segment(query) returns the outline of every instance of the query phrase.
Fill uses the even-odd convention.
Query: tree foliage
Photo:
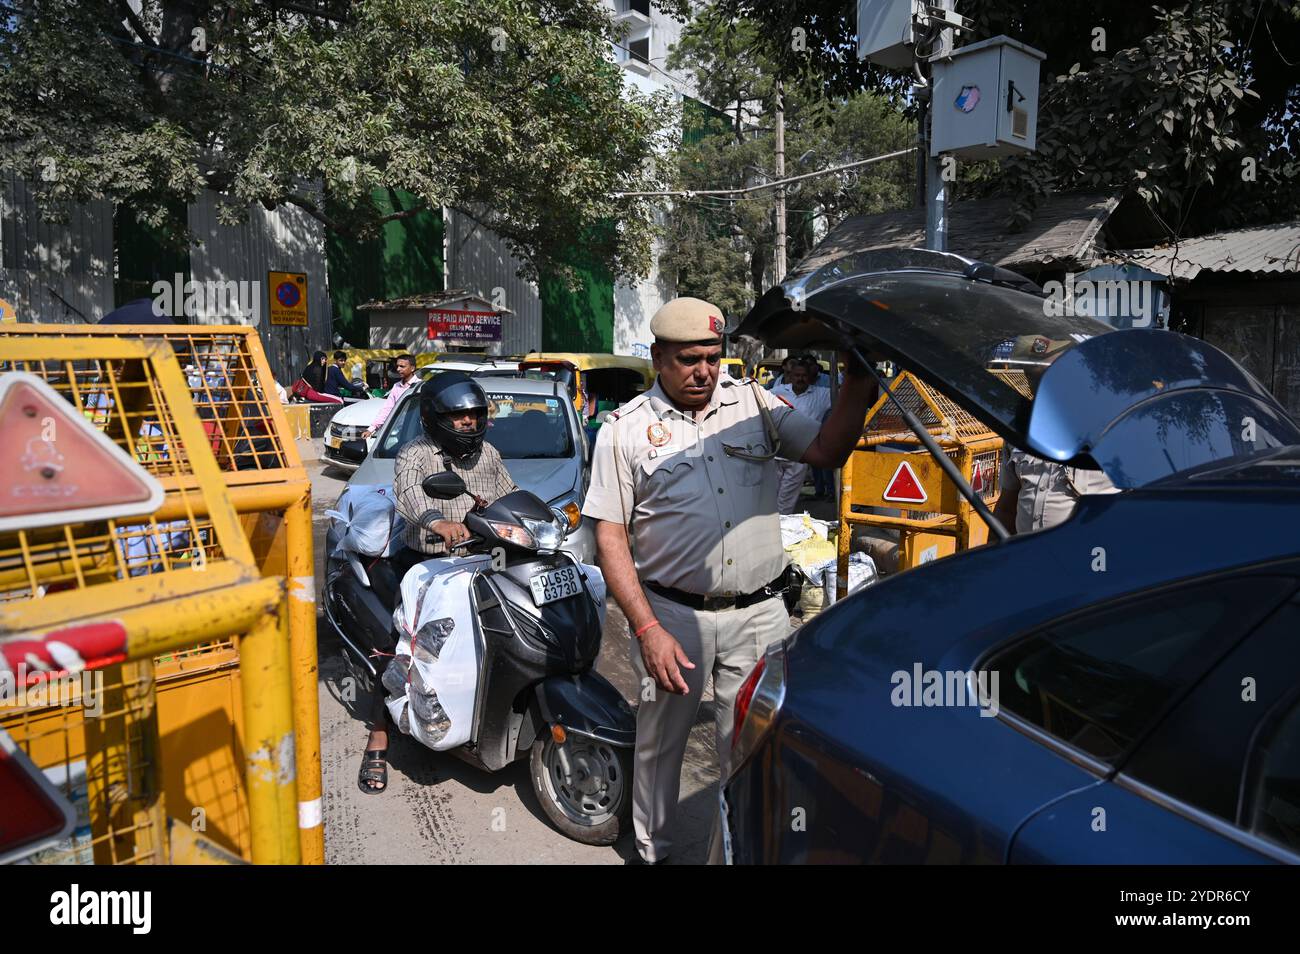
[[[688,26],[669,64],[694,74],[701,96],[714,107],[687,108],[683,141],[675,164],[675,189],[691,192],[752,186],[774,179],[775,142],[773,121],[779,74],[776,62],[761,52],[758,26],[750,21],[729,21],[705,11]],[[677,276],[679,292],[705,298],[732,314],[746,311],[771,282],[775,245],[775,188],[734,196],[695,196],[675,200],[667,217],[668,240],[660,264]],[[867,92],[835,101],[793,83],[784,84],[786,177],[794,176],[913,146],[916,128],[887,97]],[[791,265],[812,246],[815,218],[823,230],[850,215],[885,211],[911,204],[914,160],[908,157],[795,183],[787,187],[787,260]]]
[[[25,177],[49,212],[96,197],[128,205],[145,223],[183,228],[166,211],[208,189],[221,195],[223,220],[239,221],[251,203],[298,206],[341,235],[368,236],[386,221],[445,205],[474,217],[506,238],[535,275],[579,235],[599,236],[588,250],[619,276],[641,275],[648,265],[652,230],[648,204],[611,198],[613,192],[655,189],[653,154],[661,144],[668,104],[625,91],[621,71],[606,58],[614,26],[599,0],[344,0],[324,5],[337,16],[305,15],[262,0],[147,0],[134,6],[124,0],[22,0],[0,27],[0,162]],[[396,212],[373,200],[375,192],[414,194],[419,204]]]
[[[1293,0],[1204,0],[1165,7],[1136,5],[1120,0],[1045,5],[1037,0],[960,0],[958,10],[975,24],[965,43],[1004,33],[1045,51],[1036,154],[1003,162],[1003,175],[987,180],[988,188],[1017,197],[1017,218],[1023,222],[1042,195],[1064,190],[1140,191],[1175,234],[1194,234],[1216,228],[1300,217],[1300,51],[1300,4]],[[718,0],[723,13],[763,23],[755,42],[784,72],[837,97],[865,87],[897,94],[911,80],[904,74],[884,74],[856,59],[855,5],[838,0]]]

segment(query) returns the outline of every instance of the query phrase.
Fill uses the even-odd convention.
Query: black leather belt
[[[778,577],[760,589],[748,594],[725,594],[710,596],[691,593],[652,582],[644,582],[645,587],[661,596],[698,611],[718,611],[730,609],[742,609],[769,599],[782,596],[786,588],[787,572],[783,571]]]

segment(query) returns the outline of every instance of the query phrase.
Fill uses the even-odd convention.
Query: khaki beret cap
[[[658,341],[673,342],[721,341],[725,326],[725,321],[719,308],[700,299],[689,297],[679,297],[663,305],[652,317],[650,327],[653,337]]]

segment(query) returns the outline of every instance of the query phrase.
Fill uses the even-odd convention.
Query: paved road
[[[322,617],[319,624],[321,738],[327,863],[336,864],[504,863],[624,864],[635,855],[630,836],[608,848],[582,846],[557,833],[547,822],[532,793],[525,761],[492,775],[472,767],[449,755],[436,753],[398,734],[390,735],[388,791],[378,796],[360,793],[356,779],[366,734],[363,717],[347,702],[348,674],[338,641]],[[674,863],[704,863],[716,804],[717,769],[713,743],[711,693],[706,692],[683,766]],[[597,669],[634,701],[635,678],[627,657],[627,627],[623,616],[611,605]],[[324,564],[323,549],[328,520],[323,513],[332,507],[348,475],[314,461],[307,461],[312,477],[318,594]],[[299,444],[305,456],[315,456],[305,441]]]

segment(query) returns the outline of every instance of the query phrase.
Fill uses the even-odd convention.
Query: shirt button
[[[729,566],[732,565],[733,561],[732,559],[728,559],[725,564]]]
[[[718,488],[718,492],[719,494],[723,494],[724,493],[724,489],[722,488]]]
[[[709,462],[713,462],[714,459],[712,455],[710,455],[706,458]]]
[[[726,521],[724,525],[726,529],[731,527],[731,523],[730,521]]]

